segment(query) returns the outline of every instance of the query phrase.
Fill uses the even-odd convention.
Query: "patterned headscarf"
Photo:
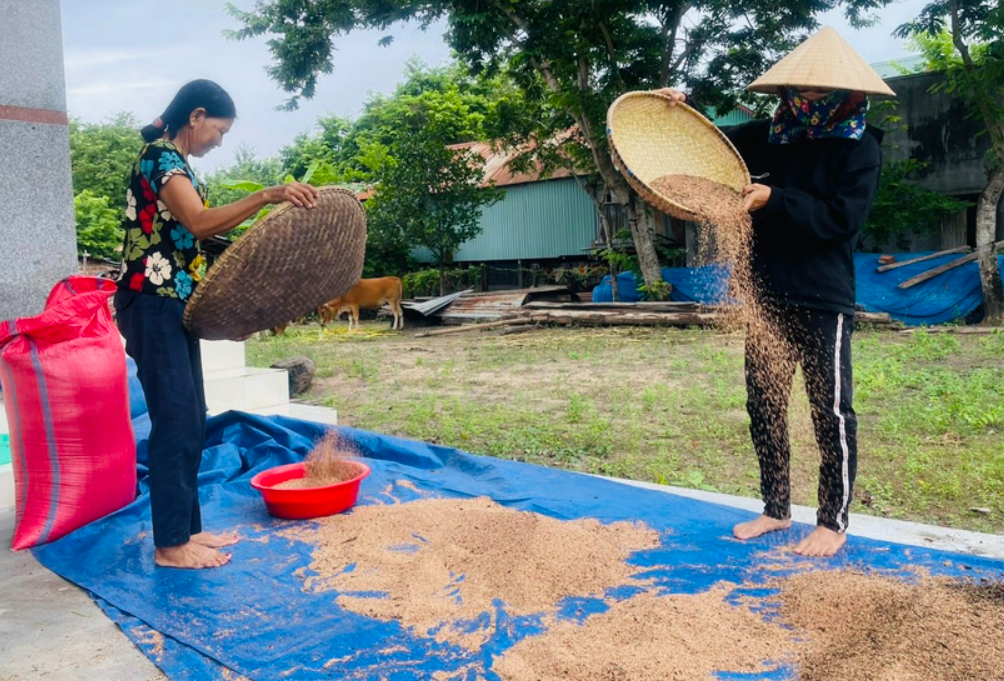
[[[818,100],[811,101],[799,95],[797,89],[786,87],[774,115],[768,142],[775,144],[788,144],[796,141],[804,135],[809,139],[830,138],[861,139],[866,129],[866,115],[869,103],[865,93],[837,90]]]

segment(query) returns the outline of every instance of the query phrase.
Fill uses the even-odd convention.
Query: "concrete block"
[[[11,464],[0,465],[0,512],[6,509],[13,509],[15,506],[15,490],[13,469]]]
[[[77,269],[75,220],[73,202],[68,131],[65,126],[37,124],[0,120],[0,225],[0,319],[37,315],[43,308],[45,299],[54,284]],[[0,56],[0,63],[6,64],[0,74],[18,71]],[[0,45],[4,44],[7,29],[0,27]],[[17,3],[27,8],[34,3]],[[21,72],[30,76],[31,70],[25,69]],[[0,81],[0,93],[4,93],[4,85]],[[3,13],[0,3],[0,18]]]
[[[288,374],[282,370],[243,367],[239,369],[216,371],[205,377],[205,388],[207,404],[210,414],[216,414],[231,410],[249,411],[288,404]]]
[[[202,363],[204,376],[219,371],[226,371],[246,367],[245,343],[241,342],[225,341],[211,341],[201,340],[200,345],[202,357]]]
[[[66,111],[66,106],[60,0],[0,0],[0,65],[0,104],[22,107]]]
[[[290,402],[283,405],[278,405],[248,411],[257,414],[267,416],[284,416],[301,420],[331,425],[338,425],[338,412],[334,409],[320,406],[294,402]]]
[[[0,547],[0,678],[25,681],[88,681],[97,680],[166,681],[167,677],[119,631],[118,627],[104,614],[85,592],[41,566],[29,551],[13,552]],[[0,510],[0,542],[8,545],[13,532],[15,512]],[[152,541],[147,550],[153,551]]]

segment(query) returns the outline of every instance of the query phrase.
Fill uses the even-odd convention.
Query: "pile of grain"
[[[356,477],[359,473],[359,468],[351,462],[359,456],[353,443],[345,438],[336,430],[332,430],[316,443],[305,459],[306,473],[304,477],[288,480],[275,486],[276,489],[298,489],[318,487],[335,484]]]
[[[609,611],[591,617],[582,625],[567,621],[555,623],[543,634],[525,639],[496,659],[492,668],[504,681],[537,681],[541,679],[564,679],[571,681],[711,681],[717,672],[756,674],[774,670],[790,653],[789,633],[746,608],[733,606],[724,600],[734,585],[721,584],[702,594],[660,596],[646,592],[612,605]]]
[[[799,573],[781,581],[781,613],[784,620],[804,631],[809,640],[795,648],[800,681],[968,681],[1004,680],[1004,586],[999,583],[963,583],[943,578],[922,577],[916,584],[880,575],[846,571]]]
[[[512,510],[485,498],[468,499],[429,499],[402,504],[356,507],[352,514],[324,519],[316,527],[291,530],[292,535],[315,544],[311,568],[319,575],[308,582],[308,588],[336,589],[344,594],[338,600],[343,607],[372,617],[401,621],[422,636],[445,622],[449,625],[436,633],[436,637],[476,648],[484,643],[484,631],[466,637],[450,625],[495,610],[494,602],[501,599],[507,613],[513,616],[551,611],[567,596],[603,596],[606,590],[627,583],[635,570],[624,561],[634,552],[659,546],[659,533],[640,525],[623,522],[604,525],[593,519],[562,521],[535,513]],[[356,597],[350,592],[385,592],[386,598]],[[352,563],[359,567],[346,573]]]

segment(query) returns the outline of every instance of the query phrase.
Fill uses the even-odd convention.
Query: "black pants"
[[[766,316],[770,323],[749,329],[746,346],[747,409],[751,420],[750,430],[761,470],[761,490],[765,505],[764,515],[783,520],[790,516],[790,452],[787,418],[790,393],[796,364],[802,367],[817,442],[821,455],[818,495],[817,524],[840,533],[846,531],[856,472],[857,446],[856,441],[857,423],[852,404],[851,338],[853,330],[853,317],[849,315],[787,306],[773,309]]]
[[[197,481],[205,436],[206,408],[199,341],[185,331],[182,320],[184,303],[175,299],[119,290],[114,299],[119,329],[126,340],[126,351],[137,363],[137,375],[145,393],[151,424],[148,446],[148,462],[152,521],[155,547],[169,547],[187,543],[190,536],[202,531]]]

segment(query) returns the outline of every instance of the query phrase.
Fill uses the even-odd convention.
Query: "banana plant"
[[[221,187],[234,190],[244,191],[250,194],[266,188],[265,184],[247,180],[224,180],[219,183]],[[257,214],[249,218],[240,224],[238,229],[242,230],[246,229],[258,221],[266,215],[272,210],[273,206],[266,206],[260,210]],[[320,166],[320,161],[315,161],[310,164],[302,177],[298,181],[308,185]],[[287,174],[283,179],[283,183],[288,184],[298,180],[292,175]]]

